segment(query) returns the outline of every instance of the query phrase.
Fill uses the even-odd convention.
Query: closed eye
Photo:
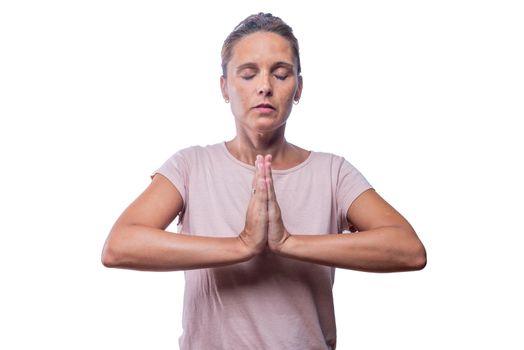
[[[275,78],[279,80],[285,80],[290,74],[291,73],[289,69],[286,67],[285,67],[280,66],[275,69],[272,72]]]

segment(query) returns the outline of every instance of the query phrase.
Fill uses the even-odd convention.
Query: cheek
[[[235,87],[233,88],[232,88],[230,93],[230,97],[232,104],[239,107],[248,104],[249,97],[248,94],[247,89],[240,87]]]
[[[287,103],[292,103],[297,90],[297,84],[291,84],[290,86],[286,87],[285,94],[284,92],[285,99]]]
[[[247,105],[245,94],[241,90],[237,89],[231,89],[230,92],[230,99],[231,109],[233,113],[236,117],[239,117],[246,113],[245,112]]]

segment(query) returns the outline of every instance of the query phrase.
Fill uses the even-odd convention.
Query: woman
[[[342,157],[327,153],[311,152],[287,142],[284,130],[294,102],[298,103],[302,90],[298,44],[290,27],[277,17],[261,13],[243,20],[228,37],[223,46],[221,88],[225,101],[231,103],[237,134],[233,140],[205,147],[191,147],[177,152],[153,174],[151,184],[124,212],[112,228],[103,251],[102,261],[104,266],[157,271],[185,270],[186,277],[183,323],[184,331],[179,341],[181,349],[336,349],[336,334],[332,290],[335,267],[374,272],[417,270],[426,266],[425,250],[412,227],[397,211],[381,198],[360,173]],[[179,215],[179,235],[164,230]],[[350,228],[359,232],[337,235]]]

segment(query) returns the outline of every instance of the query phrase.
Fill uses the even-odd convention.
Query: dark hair
[[[296,38],[293,33],[292,28],[279,18],[269,13],[261,13],[251,15],[238,24],[225,40],[223,45],[221,54],[222,60],[222,66],[223,76],[227,77],[227,65],[231,59],[233,47],[242,37],[259,31],[276,33],[287,39],[291,46],[294,54],[297,60],[297,71],[299,75],[301,73],[301,69],[299,53],[299,46]]]

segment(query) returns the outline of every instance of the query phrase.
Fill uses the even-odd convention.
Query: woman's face
[[[257,32],[241,38],[233,48],[231,60],[227,63],[227,78],[221,76],[221,87],[224,98],[229,100],[237,125],[259,133],[274,131],[285,124],[292,108],[293,101],[300,98],[302,87],[302,78],[297,75],[297,63],[290,44],[286,39],[278,34],[269,32]]]

